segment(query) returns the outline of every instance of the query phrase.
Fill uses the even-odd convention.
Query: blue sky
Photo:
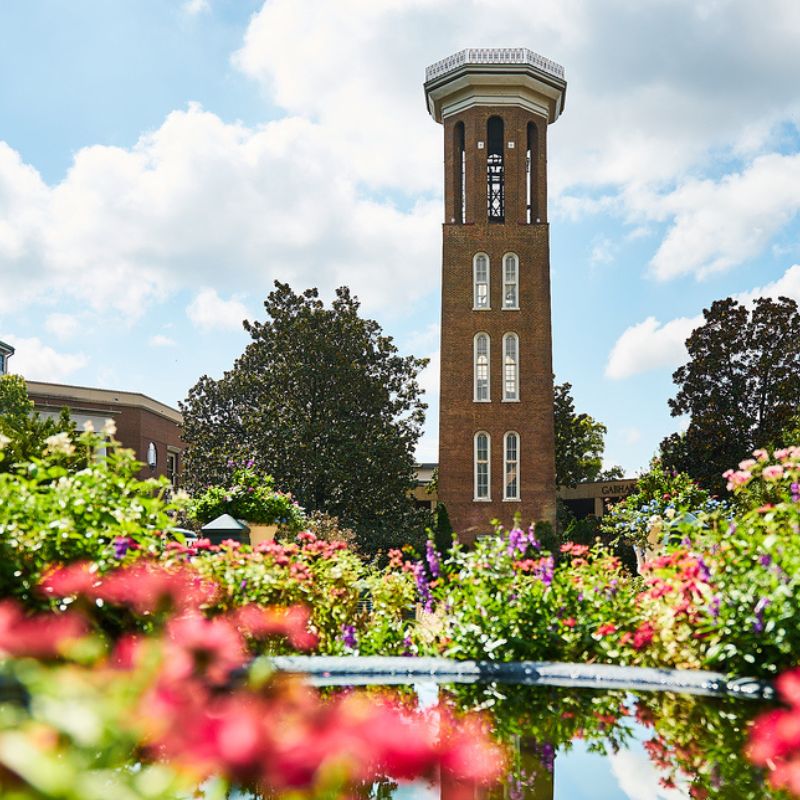
[[[800,6],[793,0],[614,0],[601,4],[586,0],[280,0],[32,0],[0,4],[0,337],[18,347],[10,366],[31,378],[141,391],[174,405],[202,373],[220,376],[248,341],[238,322],[256,316],[274,278],[300,289],[316,284],[326,296],[346,282],[404,351],[433,358],[424,379],[432,409],[418,457],[435,461],[441,201],[441,130],[426,114],[421,86],[426,65],[466,46],[527,46],[565,65],[569,87],[565,114],[550,130],[549,159],[554,358],[557,380],[572,382],[577,407],[608,425],[607,459],[632,473],[646,464],[662,437],[681,425],[668,415],[672,371],[685,359],[684,340],[711,301],[727,296],[800,295],[800,47]]]

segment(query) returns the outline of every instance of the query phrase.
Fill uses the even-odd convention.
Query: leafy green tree
[[[287,284],[278,283],[265,302],[266,321],[243,323],[253,341],[219,381],[203,375],[180,406],[184,416],[183,438],[187,443],[185,473],[188,487],[194,490],[230,479],[231,461],[253,458],[256,470],[273,475],[278,487],[289,490],[306,509],[333,515],[358,534],[360,550],[369,552],[421,538],[429,519],[420,514],[407,494],[415,481],[414,447],[421,433],[425,408],[417,378],[427,360],[400,356],[390,337],[384,336],[377,322],[359,317],[359,303],[346,287],[339,288],[330,309],[325,307],[314,288],[297,295]]]
[[[580,482],[622,478],[624,473],[620,467],[615,466],[606,471],[602,469],[603,454],[605,445],[604,440],[607,430],[606,426],[584,413],[576,413],[571,392],[571,384],[566,382],[554,385],[554,415],[556,483],[560,486],[574,486]]]
[[[0,376],[0,435],[9,439],[4,449],[5,458],[0,463],[0,472],[10,471],[15,464],[27,461],[40,455],[45,445],[45,438],[64,431],[74,438],[75,434],[75,424],[70,418],[68,410],[64,409],[58,419],[45,418],[34,412],[34,404],[29,398],[24,378],[18,375],[7,374]],[[70,460],[75,465],[79,465],[86,461],[79,456]]]
[[[669,404],[673,416],[689,415],[689,424],[685,433],[674,434],[661,441],[661,453],[664,464],[673,469],[686,472],[706,489],[720,494],[724,488],[723,472],[751,454],[754,449],[781,440],[783,432],[800,409],[800,315],[795,300],[780,296],[777,300],[759,297],[750,310],[732,298],[716,301],[704,313],[705,323],[693,331],[686,344],[690,360],[673,373],[673,379],[680,389]]]

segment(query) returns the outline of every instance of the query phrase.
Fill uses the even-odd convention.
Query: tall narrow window
[[[500,117],[490,117],[488,121],[487,130],[488,145],[487,150],[487,201],[489,222],[504,222],[504,137],[503,122]]]
[[[536,223],[540,222],[538,211],[537,194],[537,172],[536,168],[537,152],[537,128],[534,122],[530,122],[527,126],[526,176],[526,200],[527,214],[526,218],[528,223]]]
[[[516,309],[519,307],[518,296],[518,259],[515,254],[511,253],[504,256],[503,277],[503,309]]]
[[[489,380],[490,358],[490,339],[488,334],[484,333],[477,333],[474,339],[474,400],[477,402],[490,402],[490,385]]]
[[[454,129],[454,148],[455,160],[454,167],[455,173],[454,202],[454,221],[462,225],[466,219],[466,194],[465,169],[466,165],[465,148],[465,130],[463,122],[458,122]]]
[[[474,278],[474,309],[489,309],[490,305],[490,296],[489,292],[490,282],[489,257],[483,253],[479,253],[474,256],[473,262]]]
[[[518,338],[515,333],[506,333],[503,338],[503,400],[510,401],[514,401],[518,400]]]
[[[519,487],[519,437],[517,433],[513,432],[507,432],[504,438],[504,500],[520,500]]]
[[[490,461],[491,445],[489,433],[483,432],[479,432],[475,435],[474,442],[474,496],[476,500],[490,500]]]

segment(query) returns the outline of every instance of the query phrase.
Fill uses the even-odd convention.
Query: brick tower
[[[446,506],[453,526],[464,542],[492,529],[489,521],[496,518],[508,526],[518,512],[524,522],[555,519],[554,435],[546,157],[547,128],[563,111],[566,84],[562,67],[526,49],[466,49],[427,68],[425,90],[429,113],[444,127],[445,201],[442,280],[439,497]]]

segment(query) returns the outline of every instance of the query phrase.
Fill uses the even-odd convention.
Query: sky
[[[427,114],[422,86],[426,66],[465,47],[528,47],[565,66],[568,87],[564,115],[548,129],[554,367],[557,381],[572,383],[576,407],[607,425],[606,460],[632,475],[647,465],[662,438],[686,423],[669,415],[673,370],[686,361],[685,340],[714,299],[785,295],[800,299],[800,4],[793,0],[337,0],[29,0],[0,3],[0,287],[0,338],[18,349],[9,366],[29,379],[139,391],[174,406],[203,373],[219,378],[249,342],[240,320],[263,318],[263,301],[276,278],[299,290],[316,285],[326,299],[346,283],[403,352],[431,358],[422,379],[430,409],[417,459],[436,461],[443,146],[441,128]]]

